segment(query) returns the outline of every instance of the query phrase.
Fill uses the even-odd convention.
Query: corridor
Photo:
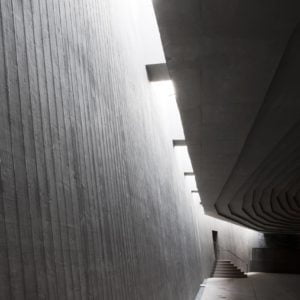
[[[248,278],[244,279],[218,278],[209,278],[205,283],[205,287],[202,296],[198,295],[197,300],[238,300],[272,300],[276,299],[287,300],[298,300],[300,293],[300,275],[288,274],[258,273],[248,273]]]

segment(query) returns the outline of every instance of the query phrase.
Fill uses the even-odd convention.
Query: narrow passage
[[[196,300],[270,300],[278,299],[287,300],[299,300],[300,290],[300,275],[290,274],[259,273],[258,273],[248,273],[248,278],[236,278],[238,279],[230,278],[210,278],[206,281],[204,291],[201,297],[199,295]]]

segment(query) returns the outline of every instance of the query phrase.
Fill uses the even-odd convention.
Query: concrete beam
[[[170,80],[170,78],[168,68],[166,64],[153,64],[151,65],[146,65],[146,68],[149,81],[153,82],[157,81],[161,81]]]

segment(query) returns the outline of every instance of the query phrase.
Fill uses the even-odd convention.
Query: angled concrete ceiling
[[[203,205],[207,214],[223,218],[263,232],[300,232],[300,25],[300,1],[238,0],[167,0],[153,0],[170,75],[174,82],[187,143]]]

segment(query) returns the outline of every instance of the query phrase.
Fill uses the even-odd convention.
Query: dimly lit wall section
[[[152,96],[143,61],[133,6],[140,1],[108,0],[23,0],[0,0],[0,153],[1,158],[0,229],[0,299],[138,299],[173,300],[193,299],[202,280],[209,275],[214,258],[210,231],[199,206],[185,189],[183,175],[178,170],[171,141],[166,138]]]

